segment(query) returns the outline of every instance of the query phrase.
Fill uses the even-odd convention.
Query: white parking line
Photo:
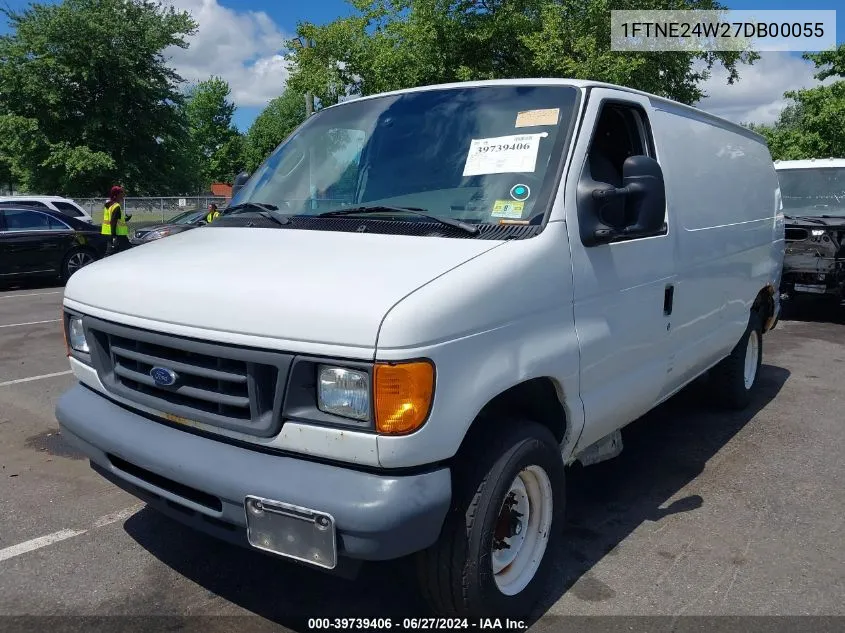
[[[12,546],[0,550],[0,562],[41,548],[66,539],[83,534],[86,530],[68,530],[66,529]]]
[[[136,504],[136,505],[117,512],[106,515],[96,520],[90,528],[82,530],[65,529],[15,545],[0,550],[0,562],[47,546],[57,542],[81,535],[93,529],[99,528],[128,518],[144,506],[144,504]]]
[[[0,296],[0,300],[7,299],[26,297],[39,296],[62,294],[64,291],[54,291],[50,292],[32,293],[12,295]]]
[[[53,323],[60,322],[62,319],[52,319],[50,320],[27,322],[21,323],[0,325],[0,328],[5,328],[25,326],[38,324]]]
[[[16,384],[29,382],[43,379],[67,375],[72,373],[72,370],[67,370],[65,371],[47,374],[31,377],[23,378],[2,382],[0,382],[0,387],[8,386]]]

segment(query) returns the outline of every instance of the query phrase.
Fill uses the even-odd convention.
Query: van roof
[[[775,170],[792,169],[805,169],[825,167],[841,168],[845,168],[845,158],[834,158],[814,158],[799,160],[778,160],[774,162]]]
[[[748,128],[698,108],[670,99],[628,87],[597,81],[572,79],[568,78],[519,78],[513,79],[481,80],[438,84],[415,87],[358,97],[352,97],[328,107],[336,107],[346,102],[370,99],[407,93],[474,87],[519,85],[546,86],[568,86],[581,89],[598,88],[605,88],[623,91],[633,94],[646,97],[653,101],[662,102],[687,111],[689,113],[731,129],[766,143],[766,138]]]

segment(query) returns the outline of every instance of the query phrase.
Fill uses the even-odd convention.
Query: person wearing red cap
[[[111,236],[107,256],[126,249],[130,247],[128,236],[128,227],[126,222],[132,216],[126,216],[123,212],[122,206],[125,196],[123,189],[119,186],[113,186],[110,191],[109,197],[104,206],[103,218],[101,234]]]

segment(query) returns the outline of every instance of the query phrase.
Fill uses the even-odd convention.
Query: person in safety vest
[[[220,216],[220,212],[219,212],[216,204],[211,202],[208,206],[208,212],[205,218],[206,223],[210,223]]]
[[[106,235],[111,237],[107,254],[109,255],[129,248],[130,244],[128,236],[129,232],[127,222],[132,216],[126,216],[123,211],[122,206],[125,196],[123,189],[119,186],[113,186],[110,191],[109,198],[104,205],[103,220],[101,230],[101,234]]]

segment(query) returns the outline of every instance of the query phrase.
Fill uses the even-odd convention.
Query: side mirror
[[[233,198],[246,183],[250,176],[249,172],[245,171],[241,171],[235,178],[233,183],[232,192],[232,196]]]
[[[627,158],[623,165],[623,187],[619,188],[585,178],[579,186],[579,220],[583,244],[589,246],[610,242],[620,239],[658,235],[666,230],[664,219],[666,205],[664,180],[662,170],[658,162],[649,156],[640,155]],[[604,223],[602,210],[610,206],[624,206],[624,226],[611,226]]]

